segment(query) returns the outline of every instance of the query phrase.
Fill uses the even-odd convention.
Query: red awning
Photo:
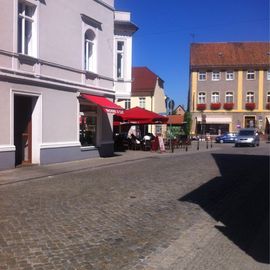
[[[115,116],[114,121],[125,122],[125,123],[136,124],[162,124],[167,122],[168,118],[148,110],[139,107],[135,107],[128,110],[125,110],[123,114],[115,114]]]
[[[122,114],[124,111],[124,109],[120,106],[112,102],[106,98],[102,96],[98,96],[86,94],[81,94],[81,98],[82,97],[100,106],[105,111],[108,113],[118,114]]]

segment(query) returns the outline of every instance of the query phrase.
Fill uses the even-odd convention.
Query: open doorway
[[[32,115],[34,107],[36,103],[37,98],[36,97],[20,95],[14,95],[14,143],[16,148],[15,157],[15,165],[26,164],[32,164]]]

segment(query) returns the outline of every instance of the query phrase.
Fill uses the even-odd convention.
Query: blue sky
[[[115,0],[115,6],[116,10],[131,11],[132,20],[139,28],[133,38],[133,66],[146,66],[150,69],[165,81],[165,92],[170,98],[174,99],[176,105],[183,104],[186,109],[189,81],[189,50],[191,42],[198,42],[269,41],[269,4],[270,0],[225,0],[221,1],[213,0],[191,0],[187,1],[179,0]]]

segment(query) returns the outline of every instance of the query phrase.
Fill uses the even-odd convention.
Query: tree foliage
[[[185,135],[190,135],[191,128],[192,122],[192,116],[190,112],[185,112],[184,116],[184,120],[185,124],[184,127],[184,131]]]

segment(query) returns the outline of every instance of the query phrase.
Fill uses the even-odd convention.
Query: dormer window
[[[246,74],[246,79],[249,80],[254,80],[255,78],[255,71],[253,70],[248,70]]]
[[[201,81],[205,81],[207,79],[207,75],[205,71],[200,71],[198,75],[198,80]]]
[[[212,74],[212,81],[219,81],[220,79],[220,72],[218,71],[213,71]]]
[[[232,71],[227,71],[226,74],[226,80],[234,80],[234,72]]]

